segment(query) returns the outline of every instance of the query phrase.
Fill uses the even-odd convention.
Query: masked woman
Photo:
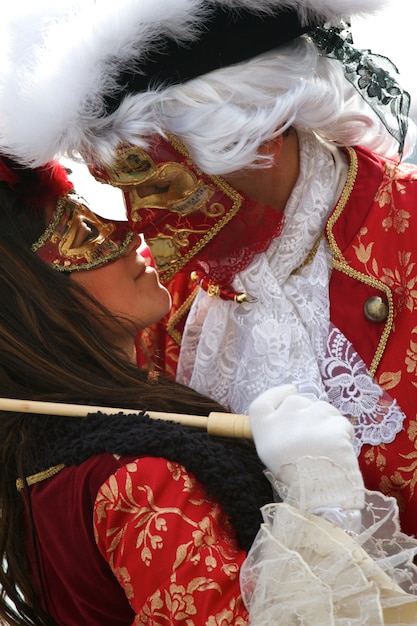
[[[250,418],[258,451],[288,504],[268,505],[262,530],[260,508],[273,500],[271,485],[264,475],[264,465],[249,442],[212,437],[195,428],[149,419],[146,410],[205,415],[222,409],[216,403],[137,364],[137,333],[169,310],[170,298],[154,270],[138,251],[140,240],[124,222],[109,221],[92,212],[74,192],[64,170],[55,163],[30,171],[3,157],[0,172],[0,392],[5,398],[138,409],[143,413],[93,412],[82,418],[73,417],[67,406],[57,415],[24,411],[24,407],[0,412],[0,551],[2,560],[0,613],[3,623],[16,625],[173,624],[201,625],[295,623],[340,624],[348,614],[353,625],[371,616],[374,623],[416,623],[416,601],[396,584],[398,559],[384,573],[351,536],[334,524],[310,513],[338,516],[338,523],[363,537],[364,485],[352,447],[352,425],[328,404],[301,397],[291,385],[272,390],[253,403]],[[416,550],[412,541],[397,533],[395,525],[390,530],[400,548],[401,576],[411,578],[412,567],[407,564]],[[315,536],[313,553],[305,554],[306,537]],[[376,526],[382,523],[373,508]],[[329,558],[338,569],[329,569]]]

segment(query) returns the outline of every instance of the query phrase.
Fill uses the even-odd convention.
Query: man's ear
[[[282,147],[284,136],[281,134],[276,137],[272,139],[265,141],[259,148],[258,152],[263,155],[267,155],[273,157],[274,163],[277,163]]]

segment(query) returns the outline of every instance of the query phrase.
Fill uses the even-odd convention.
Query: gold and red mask
[[[155,260],[162,280],[167,281],[180,271],[196,271],[217,285],[230,285],[236,273],[248,265],[256,253],[264,251],[271,240],[281,232],[283,215],[272,208],[252,200],[231,187],[222,177],[204,174],[194,163],[184,145],[174,136],[168,134],[166,139],[159,136],[151,139],[147,150],[131,145],[121,145],[111,167],[93,163],[89,168],[95,179],[123,189],[128,219],[133,230],[138,233],[143,234]]]
[[[58,201],[50,223],[42,235],[32,246],[32,250],[44,261],[59,271],[68,272],[91,269],[116,259],[124,253],[133,237],[133,233],[128,222],[110,221],[94,213],[89,209],[84,200],[73,193],[61,197]]]

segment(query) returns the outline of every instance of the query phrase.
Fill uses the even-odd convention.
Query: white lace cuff
[[[303,514],[288,504],[282,503],[269,504],[262,509],[264,521],[241,571],[241,586],[244,601],[250,613],[250,625],[268,626],[272,624],[314,626],[376,626],[384,624],[406,625],[417,624],[417,599],[413,594],[417,588],[417,570],[412,561],[417,552],[417,540],[408,537],[399,531],[397,506],[395,500],[374,492],[365,492],[366,500],[359,534],[353,536],[326,520],[311,514]]]
[[[342,467],[326,457],[314,457],[304,456],[291,465],[291,480],[288,486],[279,481],[271,472],[267,471],[266,475],[283,501],[302,511],[310,512],[323,507],[331,507],[345,509],[361,509],[364,505],[364,493],[362,476],[356,462],[348,471],[347,467]]]

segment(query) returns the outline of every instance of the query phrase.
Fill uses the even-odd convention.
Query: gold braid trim
[[[31,249],[34,253],[45,244],[52,236],[63,215],[65,206],[66,206],[68,200],[68,196],[72,193],[76,193],[72,189],[69,193],[59,198],[56,204],[53,219],[42,234],[37,241],[32,244]]]
[[[178,309],[168,322],[166,328],[168,334],[175,342],[179,346],[181,346],[182,338],[181,333],[175,328],[176,324],[180,321],[182,317],[188,313],[195,298],[200,288],[201,287],[197,286],[193,291]]]
[[[27,483],[28,487],[29,486],[50,478],[60,472],[65,466],[64,464],[60,464],[49,468],[43,471],[29,476],[25,479],[19,478],[16,481],[16,487],[18,491],[22,491]]]
[[[200,238],[196,244],[183,256],[169,268],[159,272],[161,280],[165,282],[172,278],[189,260],[193,258],[218,234],[237,213],[241,207],[243,199],[242,195],[227,183],[222,177],[206,174],[207,178],[213,181],[216,186],[227,196],[232,200],[232,206],[226,214]],[[175,149],[192,163],[192,161],[188,151],[182,142],[173,134],[166,132],[167,138]]]
[[[333,228],[340,217],[347,203],[354,188],[359,168],[357,153],[352,148],[348,147],[347,149],[350,161],[350,167],[348,177],[341,196],[335,210],[329,219],[326,227],[327,237],[333,256],[333,267],[348,276],[367,285],[371,286],[385,293],[388,302],[389,312],[378,346],[369,369],[371,376],[375,376],[376,371],[384,353],[393,325],[394,317],[394,307],[392,295],[390,288],[375,277],[370,276],[352,268],[346,260],[336,241],[333,232]]]

